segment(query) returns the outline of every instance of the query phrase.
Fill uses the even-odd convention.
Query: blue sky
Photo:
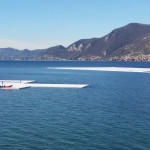
[[[57,45],[62,45],[67,46],[72,43],[80,39],[90,38],[95,37],[101,37],[105,35],[114,29],[125,25],[132,22],[142,23],[146,24],[150,24],[150,8],[150,0],[0,0],[0,47],[15,47],[13,48],[23,49],[27,48],[32,49],[41,48],[45,48]]]

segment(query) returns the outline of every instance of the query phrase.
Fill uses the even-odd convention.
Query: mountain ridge
[[[109,33],[101,38],[81,39],[73,43],[67,47],[65,47],[61,45],[59,45],[45,49],[31,50],[26,49],[22,51],[12,48],[0,48],[0,59],[3,60],[17,59],[24,60],[105,60],[110,61],[114,60],[123,61],[150,61],[150,25],[147,24],[131,23],[122,27],[114,29]]]

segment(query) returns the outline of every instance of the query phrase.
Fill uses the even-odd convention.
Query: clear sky
[[[142,23],[146,24],[150,24],[150,0],[0,0],[0,47],[11,47],[20,49],[24,49],[26,48],[31,49],[42,48],[46,48],[57,45],[61,45],[68,46],[72,43],[80,39],[90,38],[95,37],[101,37],[105,35],[114,29],[125,25],[132,22]]]

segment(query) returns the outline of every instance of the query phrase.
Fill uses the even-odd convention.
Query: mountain
[[[150,60],[150,33],[146,35],[141,37],[126,45],[122,47],[111,53],[111,57],[115,59],[115,57],[117,61],[117,59],[124,60]]]
[[[140,42],[138,41],[140,41],[149,34],[150,34],[150,25],[139,24],[135,23],[132,23],[125,26],[114,30],[105,36],[101,38],[89,39],[80,40],[72,44],[68,47],[68,51],[80,52],[80,53],[79,57],[85,59],[98,59],[109,60],[115,58],[116,60],[118,56],[122,55],[123,51],[126,51],[125,47],[127,47],[132,43],[134,42],[136,49],[135,47],[133,51],[131,48],[131,45],[129,50],[128,48],[128,54],[129,54],[131,50],[132,53],[136,53],[137,49],[138,49],[141,47],[144,49],[148,47],[144,45],[148,45],[149,41],[147,40],[144,41],[146,42],[141,42],[142,45],[137,44]],[[147,53],[148,54],[150,53],[150,49]],[[142,55],[142,50],[140,50],[141,52]]]
[[[50,60],[54,59],[52,60],[61,59],[59,58],[64,59],[65,59],[66,55],[68,51],[67,50],[64,46],[60,45],[57,46],[46,49],[46,50],[40,57],[39,55],[40,58],[38,59],[42,58],[40,59],[52,59]]]
[[[47,51],[43,49],[39,50],[29,50],[27,49],[23,50],[19,50],[11,48],[0,48],[0,60],[4,60],[23,59],[21,60],[26,59],[24,60],[29,59],[35,59],[39,56],[40,56],[46,52]]]
[[[130,23],[130,24],[114,30],[105,36],[100,38],[82,39],[78,41],[75,42],[69,46],[65,48],[64,46],[60,45],[54,47],[46,48],[48,49],[30,50],[26,49],[22,51],[16,49],[10,48],[1,48],[0,51],[0,59],[3,60],[13,59],[30,60],[63,60],[111,60],[117,60],[132,61],[130,60],[137,61],[150,61],[150,25],[141,24],[135,23]]]
[[[18,53],[18,50],[17,49],[9,48],[0,48],[0,59],[4,59],[10,57],[12,57]]]

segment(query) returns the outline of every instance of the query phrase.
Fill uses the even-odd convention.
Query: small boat
[[[6,85],[8,86],[5,85],[1,87],[4,88],[10,88],[14,85]]]

